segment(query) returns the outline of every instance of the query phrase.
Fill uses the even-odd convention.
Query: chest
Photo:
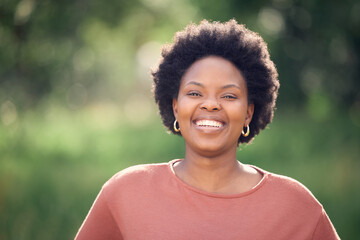
[[[299,212],[296,207],[286,206],[272,197],[256,199],[252,197],[246,197],[238,199],[223,199],[204,197],[200,197],[190,192],[184,192],[181,194],[172,194],[151,196],[146,194],[137,199],[127,199],[113,207],[112,211],[118,224],[119,228],[125,239],[185,239],[189,240],[194,239],[232,239],[311,239],[312,228],[310,225],[302,224],[299,220]]]

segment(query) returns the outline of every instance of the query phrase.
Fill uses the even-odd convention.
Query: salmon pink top
[[[252,189],[244,193],[227,195],[208,193],[188,185],[176,176],[172,166],[177,160],[173,160],[168,163],[140,165],[131,167],[117,173],[108,181],[104,185],[76,236],[75,240],[110,240],[114,239],[135,240],[142,240],[146,239],[157,240],[169,239],[174,240],[197,240],[201,239],[212,240],[233,240],[238,239],[247,240],[268,239],[281,240],[340,239],[322,206],[315,198],[308,189],[298,182],[290,178],[270,173],[259,168],[252,166],[263,175],[262,180]]]

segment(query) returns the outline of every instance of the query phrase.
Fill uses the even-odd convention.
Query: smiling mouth
[[[209,127],[220,128],[225,125],[224,124],[224,123],[218,121],[210,120],[198,120],[194,122],[197,126],[202,127]]]

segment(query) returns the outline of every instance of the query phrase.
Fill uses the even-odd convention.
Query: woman
[[[162,53],[163,58],[157,70],[153,72],[155,97],[164,124],[170,131],[183,137],[186,145],[184,159],[173,160],[168,163],[134,166],[119,172],[108,181],[103,187],[78,233],[76,239],[237,239],[339,239],[337,234],[322,206],[304,186],[292,179],[267,172],[257,167],[244,164],[236,159],[237,146],[241,143],[247,143],[271,122],[279,86],[276,68],[270,59],[266,45],[260,36],[232,20],[223,24],[203,21],[198,25],[190,25],[183,31],[176,34],[174,43],[165,47]]]

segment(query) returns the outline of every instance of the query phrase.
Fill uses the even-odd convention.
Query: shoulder
[[[272,217],[276,223],[276,218],[279,222],[287,219],[285,225],[291,226],[291,229],[295,228],[300,232],[312,234],[312,239],[338,239],[336,232],[323,207],[310,190],[298,181],[290,177],[272,173],[259,169],[257,170],[264,173],[263,184],[258,194],[264,207],[262,209],[272,215]]]
[[[122,170],[118,172],[114,175],[105,183],[103,187],[106,191],[110,191],[115,190],[120,188],[124,189],[133,187],[137,185],[140,186],[144,186],[148,184],[155,178],[160,178],[165,176],[168,170],[168,163],[158,163],[156,164],[144,164],[132,166]]]
[[[150,177],[163,173],[167,171],[168,165],[167,163],[158,163],[156,164],[144,164],[132,166],[124,169],[120,171],[114,175],[107,181],[105,185],[108,185],[122,183],[127,183],[135,180],[138,181],[145,181]]]
[[[281,191],[290,192],[288,193],[294,194],[298,196],[304,196],[302,197],[307,198],[318,201],[316,199],[310,190],[300,182],[290,177],[272,173],[270,173],[269,180],[272,185],[278,190]]]
[[[286,206],[294,206],[297,208],[309,208],[316,211],[320,213],[323,208],[319,201],[318,201],[310,190],[300,182],[290,177],[268,172],[260,169],[262,171],[263,171],[266,178],[266,183],[263,187],[269,199],[280,202]]]

